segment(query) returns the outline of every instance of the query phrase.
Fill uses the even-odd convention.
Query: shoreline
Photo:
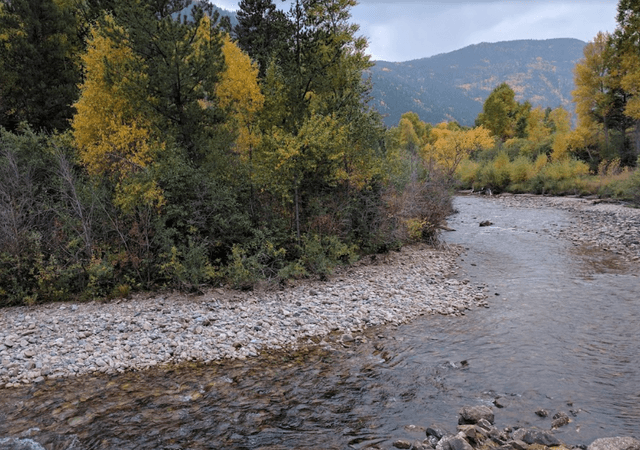
[[[0,388],[10,388],[54,379],[100,373],[114,374],[194,361],[208,363],[225,359],[244,359],[258,356],[262,351],[292,349],[311,344],[332,345],[324,340],[331,333],[340,333],[342,343],[350,344],[355,339],[354,334],[374,326],[403,324],[420,315],[437,314],[457,316],[472,308],[487,306],[484,286],[474,286],[450,276],[458,269],[456,260],[462,251],[459,247],[444,244],[438,250],[420,243],[386,255],[365,258],[362,262],[343,268],[326,282],[304,280],[297,285],[280,291],[249,292],[215,289],[197,297],[178,294],[142,296],[106,303],[52,304],[4,309],[0,321]]]
[[[385,255],[364,258],[361,262],[339,269],[328,281],[304,280],[282,290],[241,292],[227,289],[212,289],[200,297],[177,294],[142,294],[129,299],[104,303],[52,304],[4,309],[0,318],[0,389],[36,383],[51,379],[80,376],[93,373],[122,373],[195,361],[205,363],[228,359],[247,359],[268,350],[293,350],[306,345],[333,345],[326,340],[331,333],[341,335],[340,342],[349,344],[358,338],[356,334],[370,327],[406,323],[421,315],[437,314],[457,316],[474,307],[488,307],[486,287],[456,278],[457,260],[464,250],[460,247],[444,244],[437,249],[423,244],[415,244]],[[632,265],[640,260],[640,210],[581,198],[504,194],[485,198],[518,208],[553,208],[567,211],[572,218],[569,227],[543,231],[581,246],[591,247],[612,253]]]
[[[574,197],[551,197],[528,194],[503,194],[487,198],[511,207],[535,209],[544,208],[551,208],[566,211],[571,215],[572,221],[568,227],[551,230],[545,230],[553,236],[566,239],[577,245],[582,245],[614,254],[631,264],[640,262],[640,209],[594,199]]]

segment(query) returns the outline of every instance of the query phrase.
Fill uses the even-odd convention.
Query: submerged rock
[[[556,429],[566,425],[570,423],[571,421],[567,414],[563,412],[558,412],[553,416],[553,420],[551,428]]]
[[[515,431],[512,435],[513,439],[522,441],[530,445],[534,444],[538,444],[546,446],[557,446],[561,444],[559,440],[552,434],[548,432],[536,429],[528,429],[522,428]]]

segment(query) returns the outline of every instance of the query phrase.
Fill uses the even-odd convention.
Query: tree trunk
[[[637,159],[640,154],[640,120],[637,120],[635,124],[634,137],[634,159],[638,160]]]
[[[299,190],[297,184],[297,180],[294,193],[295,213],[296,235],[298,243],[298,245],[300,245],[301,239],[300,227],[299,204]]]

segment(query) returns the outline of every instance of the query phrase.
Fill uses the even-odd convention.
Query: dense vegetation
[[[584,57],[575,68],[577,128],[564,108],[544,109],[517,100],[513,87],[505,83],[497,86],[485,101],[474,128],[453,123],[425,124],[416,113],[404,113],[396,126],[386,130],[379,113],[369,105],[372,86],[364,75],[372,66],[357,27],[348,20],[355,0],[297,0],[286,13],[277,9],[271,0],[242,0],[235,27],[206,3],[191,4],[189,0],[16,0],[0,2],[0,306],[73,299],[126,297],[132,290],[167,288],[195,291],[223,283],[245,290],[264,280],[284,283],[293,277],[327,276],[337,264],[349,263],[364,253],[384,252],[413,240],[432,240],[449,211],[451,183],[482,190],[566,194],[596,193],[640,202],[640,173],[637,169],[640,141],[640,8],[628,0],[619,2],[618,29],[613,35],[600,34],[584,48]]]
[[[235,28],[208,4],[179,0],[14,0],[0,2],[0,306],[61,300],[121,297],[133,290],[165,287],[193,291],[225,282],[237,288],[249,288],[261,280],[279,281],[312,275],[326,276],[337,264],[350,262],[364,252],[388,251],[411,239],[432,239],[449,206],[449,195],[437,169],[429,170],[415,149],[404,149],[388,135],[377,112],[368,106],[370,87],[361,74],[371,66],[364,39],[357,37],[357,26],[348,22],[355,0],[297,0],[288,12],[280,12],[270,0],[242,0]]]

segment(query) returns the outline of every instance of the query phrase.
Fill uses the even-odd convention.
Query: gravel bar
[[[342,342],[351,342],[355,334],[369,327],[388,324],[397,325],[426,314],[462,315],[466,309],[486,305],[486,286],[475,286],[455,278],[456,260],[462,251],[458,246],[444,245],[437,249],[424,245],[413,245],[387,255],[368,259],[340,271],[328,281],[304,281],[280,291],[246,292],[214,289],[201,296],[188,296],[177,294],[155,295],[105,303],[54,304],[3,309],[0,318],[0,389],[57,378],[78,376],[96,372],[115,373],[189,361],[209,363],[220,359],[257,357],[265,349],[293,349],[302,345],[321,344],[328,333],[339,332]]]
[[[560,197],[548,197],[525,194],[519,195],[503,194],[498,196],[487,197],[508,206],[532,209],[545,208],[551,208],[563,210],[569,213],[572,219],[570,226],[547,231],[557,237],[562,237],[580,245],[584,245],[609,252],[620,256],[628,262],[640,262],[640,209],[629,207],[619,203],[590,198]]]
[[[344,342],[354,340],[353,335],[371,326],[404,324],[419,315],[434,314],[457,316],[474,307],[487,307],[486,287],[456,278],[456,259],[461,253],[460,246],[444,245],[437,249],[424,245],[413,245],[384,256],[369,258],[336,274],[328,282],[304,281],[283,290],[246,292],[214,289],[201,296],[187,296],[179,294],[147,295],[109,303],[54,304],[3,309],[0,318],[0,388],[40,382],[46,379],[77,376],[94,372],[115,373],[189,361],[210,362],[223,359],[256,357],[266,349],[295,349],[302,345],[321,344],[328,333],[339,332]],[[640,261],[640,210],[592,199],[504,194],[487,198],[511,207],[562,209],[571,215],[571,224],[566,227],[547,231],[556,236],[616,254],[630,262]]]

